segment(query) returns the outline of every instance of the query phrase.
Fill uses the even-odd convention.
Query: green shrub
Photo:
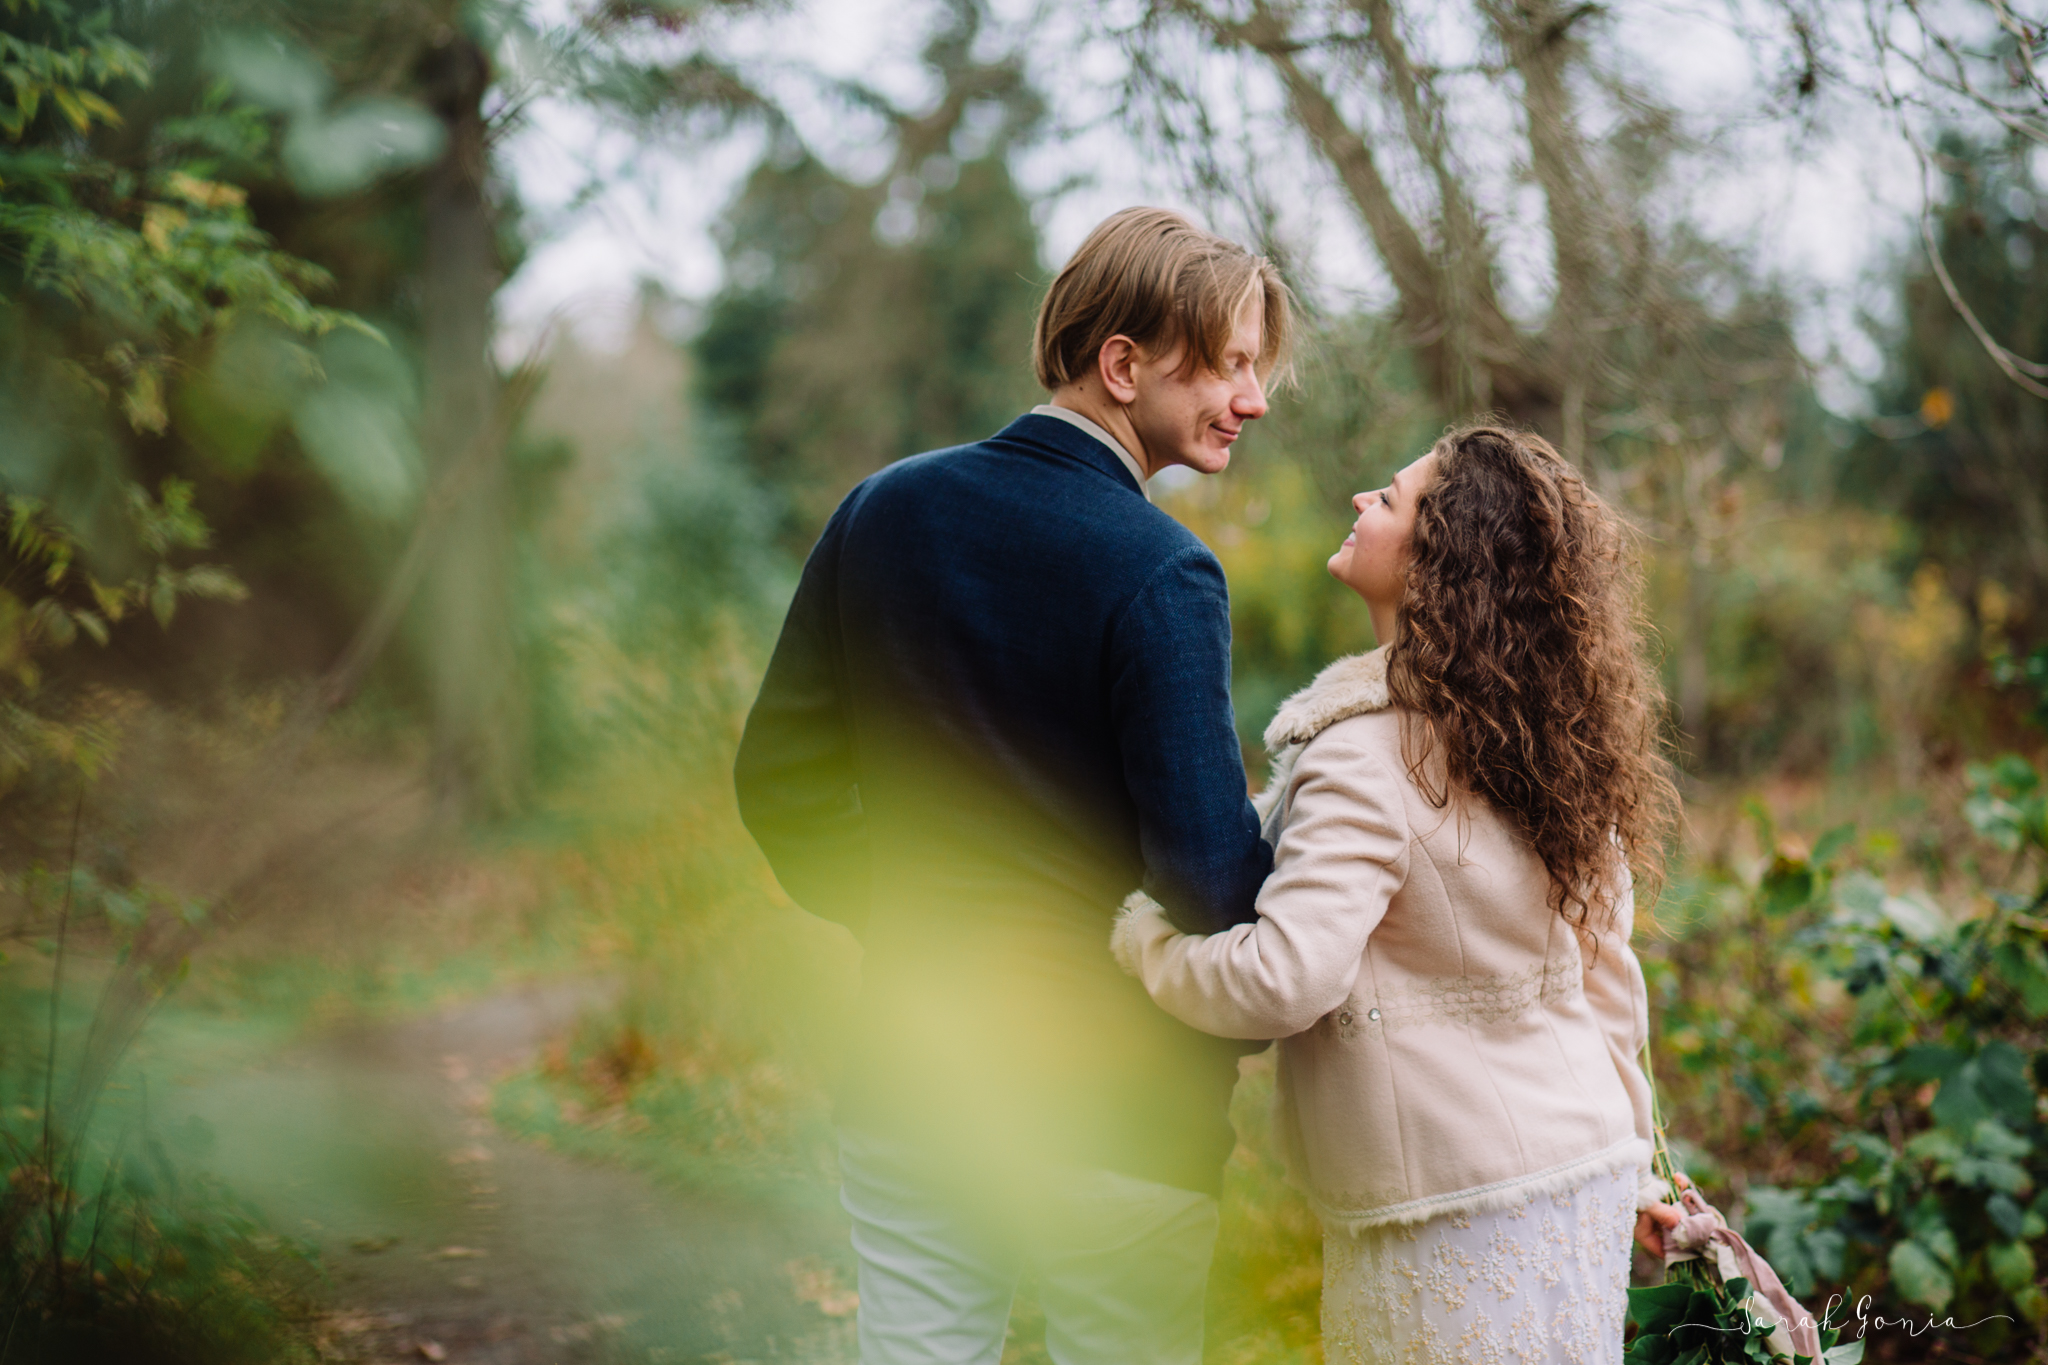
[[[191,1146],[211,1136],[195,1120],[170,1133],[155,1132],[132,1103],[92,1124],[66,1124],[56,1116],[80,1109],[66,1073],[50,1084],[46,1031],[52,1018],[48,992],[11,979],[0,983],[0,1037],[17,1046],[0,1047],[0,1343],[0,1359],[11,1365],[95,1365],[116,1360],[126,1365],[284,1365],[313,1359],[310,1294],[321,1274],[309,1248],[272,1235],[217,1181],[180,1172],[166,1144]],[[76,1006],[54,1016],[67,1038],[87,1022]]]
[[[1948,915],[1924,894],[1896,893],[1870,872],[1845,865],[1855,839],[1847,827],[1823,836],[1808,853],[1758,819],[1770,860],[1747,886],[1689,887],[1694,920],[1651,965],[1665,1093],[1673,1131],[1702,1144],[1726,1170],[1770,1180],[1741,1189],[1732,1173],[1722,1194],[1747,1206],[1747,1233],[1811,1310],[1835,1302],[1834,1322],[1861,1315],[1928,1320],[1966,1337],[1972,1350],[2014,1360],[2041,1346],[2048,1304],[2035,1272],[2048,1234],[2048,1126],[2043,1123],[2048,1024],[2048,780],[2033,762],[2010,755],[1970,770],[1963,813],[1973,830],[2003,856],[2007,875],[1976,886],[1968,917]]]
[[[9,1365],[67,1365],[121,1360],[126,1365],[283,1365],[316,1359],[310,1342],[313,1311],[307,1296],[319,1273],[310,1251],[266,1233],[217,1183],[181,1181],[157,1144],[108,1159],[89,1183],[53,1177],[47,1151],[9,1138],[5,1192],[0,1192],[0,1334]]]

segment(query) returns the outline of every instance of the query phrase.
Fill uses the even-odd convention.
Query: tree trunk
[[[1487,0],[1484,8],[1523,83],[1523,106],[1531,169],[1544,194],[1556,275],[1556,294],[1550,325],[1553,368],[1561,378],[1559,423],[1563,454],[1576,463],[1586,456],[1586,413],[1595,361],[1591,329],[1606,223],[1597,182],[1586,163],[1584,138],[1567,80],[1571,56],[1570,26],[1588,10],[1583,6],[1566,11],[1549,0]]]
[[[1686,559],[1684,614],[1677,666],[1677,696],[1680,730],[1687,736],[1693,761],[1703,767],[1709,763],[1712,738],[1708,729],[1710,690],[1708,639],[1713,613],[1713,567],[1708,549],[1695,526],[1691,534],[1693,545]]]
[[[1397,290],[1402,326],[1412,340],[1427,384],[1444,411],[1459,421],[1490,410],[1554,433],[1561,402],[1557,383],[1537,361],[1502,308],[1492,282],[1498,264],[1450,159],[1436,102],[1398,37],[1392,5],[1366,4],[1377,64],[1400,104],[1408,137],[1439,191],[1441,245],[1433,250],[1397,202],[1367,140],[1346,118],[1322,80],[1296,59],[1301,48],[1282,13],[1257,0],[1247,21],[1224,20],[1200,4],[1185,4],[1182,11],[1204,23],[1216,41],[1256,51],[1270,63],[1286,89],[1294,117],[1339,176]]]
[[[424,444],[431,462],[443,470],[461,460],[470,463],[424,595],[425,657],[434,714],[433,782],[442,803],[465,814],[500,813],[517,803],[523,785],[527,727],[513,633],[514,570],[511,505],[503,443],[492,417],[500,386],[491,354],[493,297],[501,277],[494,213],[487,192],[486,124],[482,105],[491,78],[488,58],[468,36],[450,24],[427,53],[419,67],[423,93],[447,131],[446,151],[425,175],[422,197],[424,247],[420,291],[425,378]]]

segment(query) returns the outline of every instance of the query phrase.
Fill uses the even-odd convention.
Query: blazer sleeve
[[[1188,1026],[1228,1038],[1279,1038],[1302,1032],[1344,1001],[1354,986],[1367,939],[1407,877],[1411,842],[1398,781],[1376,755],[1330,731],[1310,742],[1294,766],[1292,800],[1271,876],[1257,900],[1257,921],[1205,937],[1178,933],[1155,908],[1139,908],[1118,924],[1118,955],[1140,978],[1156,1003]]]
[[[1650,1081],[1640,1062],[1649,1030],[1647,991],[1642,968],[1630,945],[1633,929],[1633,881],[1624,865],[1621,871],[1621,886],[1611,921],[1594,935],[1594,947],[1584,977],[1584,994],[1599,1024],[1609,1055],[1632,1105],[1636,1135],[1653,1141],[1653,1117]],[[1647,1171],[1639,1183],[1637,1204],[1639,1208],[1666,1198],[1663,1182]]]
[[[1135,807],[1144,871],[1143,889],[1165,908],[1175,925],[1193,932],[1210,932],[1253,920],[1259,888],[1272,867],[1272,850],[1260,836],[1258,818],[1250,802],[1230,698],[1230,626],[1227,588],[1219,562],[1199,544],[1181,551],[1156,570],[1111,624],[1109,694],[1127,789]]]
[[[838,508],[808,559],[758,695],[748,717],[735,764],[735,786],[742,820],[765,854],[784,890],[807,911],[858,931],[867,918],[870,884],[869,842],[858,782],[855,744],[845,692],[837,607],[837,557],[857,491]]]

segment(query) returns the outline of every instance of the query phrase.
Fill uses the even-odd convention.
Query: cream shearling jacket
[[[1410,778],[1402,753],[1403,712],[1390,707],[1381,650],[1337,661],[1282,706],[1265,738],[1275,769],[1260,803],[1276,864],[1257,901],[1258,920],[1209,937],[1180,934],[1150,898],[1135,893],[1118,919],[1112,949],[1161,1007],[1190,1026],[1229,1038],[1279,1038],[1276,1127],[1288,1166],[1327,1223],[1353,1229],[1512,1206],[1603,1172],[1639,1169],[1639,1206],[1656,1201],[1662,1190],[1650,1177],[1651,1092],[1638,1060],[1648,1027],[1644,977],[1630,946],[1632,899],[1626,892],[1592,954],[1547,902],[1548,877],[1536,853],[1492,810],[1469,796],[1438,810]]]

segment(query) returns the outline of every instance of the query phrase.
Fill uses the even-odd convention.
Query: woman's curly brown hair
[[[1453,431],[1435,444],[1435,478],[1418,500],[1398,635],[1387,656],[1391,697],[1419,717],[1404,755],[1412,777],[1435,806],[1448,805],[1452,787],[1479,795],[1513,824],[1537,852],[1551,878],[1550,906],[1578,928],[1605,927],[1619,893],[1616,842],[1649,903],[1661,883],[1664,850],[1677,818],[1678,797],[1660,741],[1661,686],[1648,654],[1640,607],[1640,578],[1625,525],[1542,437],[1498,426],[1478,425]]]

